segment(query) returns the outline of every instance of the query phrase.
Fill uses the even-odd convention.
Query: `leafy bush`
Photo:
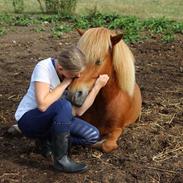
[[[13,18],[12,25],[19,26],[27,26],[32,24],[33,19],[31,17],[24,15],[23,16],[19,15],[20,16],[16,16]]]
[[[46,12],[54,13],[58,13],[64,15],[68,15],[73,14],[74,10],[75,11],[77,0],[45,0]]]
[[[24,9],[24,0],[13,0],[12,4],[13,4],[14,9],[15,13],[22,13]]]
[[[72,27],[64,23],[57,25],[52,29],[53,36],[58,38],[62,36],[64,34],[62,33],[69,32],[72,30]]]
[[[86,18],[85,16],[81,16],[81,17],[76,19],[75,27],[78,28],[86,29],[90,27],[90,23]]]
[[[6,14],[2,14],[1,16],[0,14],[0,25],[3,24],[1,25],[5,24],[9,24],[10,25],[13,20],[13,17],[10,15]]]
[[[175,21],[166,20],[168,19],[162,18],[158,19],[152,18],[153,19],[148,19],[143,22],[143,24],[144,28],[151,31],[155,33],[162,33],[170,29],[171,29],[172,25],[172,23]]]

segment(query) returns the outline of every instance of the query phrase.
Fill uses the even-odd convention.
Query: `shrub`
[[[14,8],[14,12],[17,13],[22,13],[24,9],[24,0],[13,0],[12,3]]]
[[[74,13],[76,6],[77,0],[45,0],[45,2],[46,12],[53,13],[58,13],[64,15],[69,15]]]

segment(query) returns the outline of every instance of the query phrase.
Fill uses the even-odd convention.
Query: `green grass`
[[[183,1],[181,0],[93,0],[92,2],[89,0],[79,0],[78,6],[77,8],[77,12],[85,13],[89,3],[91,7],[93,7],[97,6],[97,10],[98,9],[103,13],[109,13],[113,12],[117,13],[121,15],[129,15],[136,16],[142,18],[148,18],[152,17],[156,18],[161,17],[165,17],[171,19],[182,21],[183,19]]]
[[[94,1],[88,0],[78,0],[78,4],[76,9],[76,13],[81,14],[86,14],[92,9],[96,7],[101,12],[105,14],[114,13],[114,12],[120,15],[128,15],[135,16],[146,19],[152,17],[150,18],[154,18],[167,17],[165,18],[181,21],[183,21],[183,0],[92,0]],[[39,4],[38,4],[37,0],[24,0],[25,6],[25,12],[33,12],[35,13],[40,12]],[[13,8],[11,2],[11,0],[0,0],[0,12],[6,11],[9,12],[13,12]]]
[[[54,37],[61,37],[65,32],[69,32],[75,28],[87,29],[91,27],[106,27],[110,29],[117,29],[124,33],[124,40],[129,43],[133,43],[141,41],[148,38],[152,38],[155,36],[161,37],[162,41],[168,42],[174,40],[176,33],[183,34],[183,23],[168,19],[164,18],[157,18],[141,19],[137,17],[133,16],[122,16],[115,14],[103,14],[97,11],[91,11],[89,14],[80,16],[68,16],[54,15],[36,14],[38,15],[23,14],[21,15],[1,14],[0,19],[0,27],[15,26],[22,26],[37,25],[38,29],[35,29],[36,32],[44,31],[43,23],[47,22],[52,26],[49,26],[53,28],[49,29]],[[3,35],[6,31],[2,28],[0,35]]]

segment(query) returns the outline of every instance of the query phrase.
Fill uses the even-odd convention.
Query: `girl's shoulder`
[[[36,65],[36,66],[39,65],[48,66],[52,63],[51,58],[52,57],[39,61]]]
[[[48,58],[43,60],[42,60],[37,63],[33,70],[31,78],[31,81],[35,81],[40,79],[38,78],[49,78],[49,76],[52,71],[50,70],[51,66],[50,67],[51,59],[52,58]]]

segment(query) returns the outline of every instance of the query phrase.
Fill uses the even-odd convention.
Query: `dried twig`
[[[160,171],[167,173],[171,173],[172,174],[173,173],[174,174],[178,173],[176,171],[163,169],[154,167],[146,167],[146,168]]]
[[[17,95],[10,95],[12,96],[8,97],[8,100],[10,100],[10,99],[15,97]]]
[[[169,124],[171,124],[173,120],[174,119],[176,114],[174,113],[171,118],[170,121],[166,122]]]
[[[183,150],[183,146],[180,147],[168,150],[164,152],[162,152],[156,155],[152,158],[153,160],[154,161],[159,162],[160,161],[164,161],[173,157],[177,156],[178,153],[176,152],[182,151]],[[173,153],[177,153],[175,156],[175,154],[173,155],[169,155]]]

